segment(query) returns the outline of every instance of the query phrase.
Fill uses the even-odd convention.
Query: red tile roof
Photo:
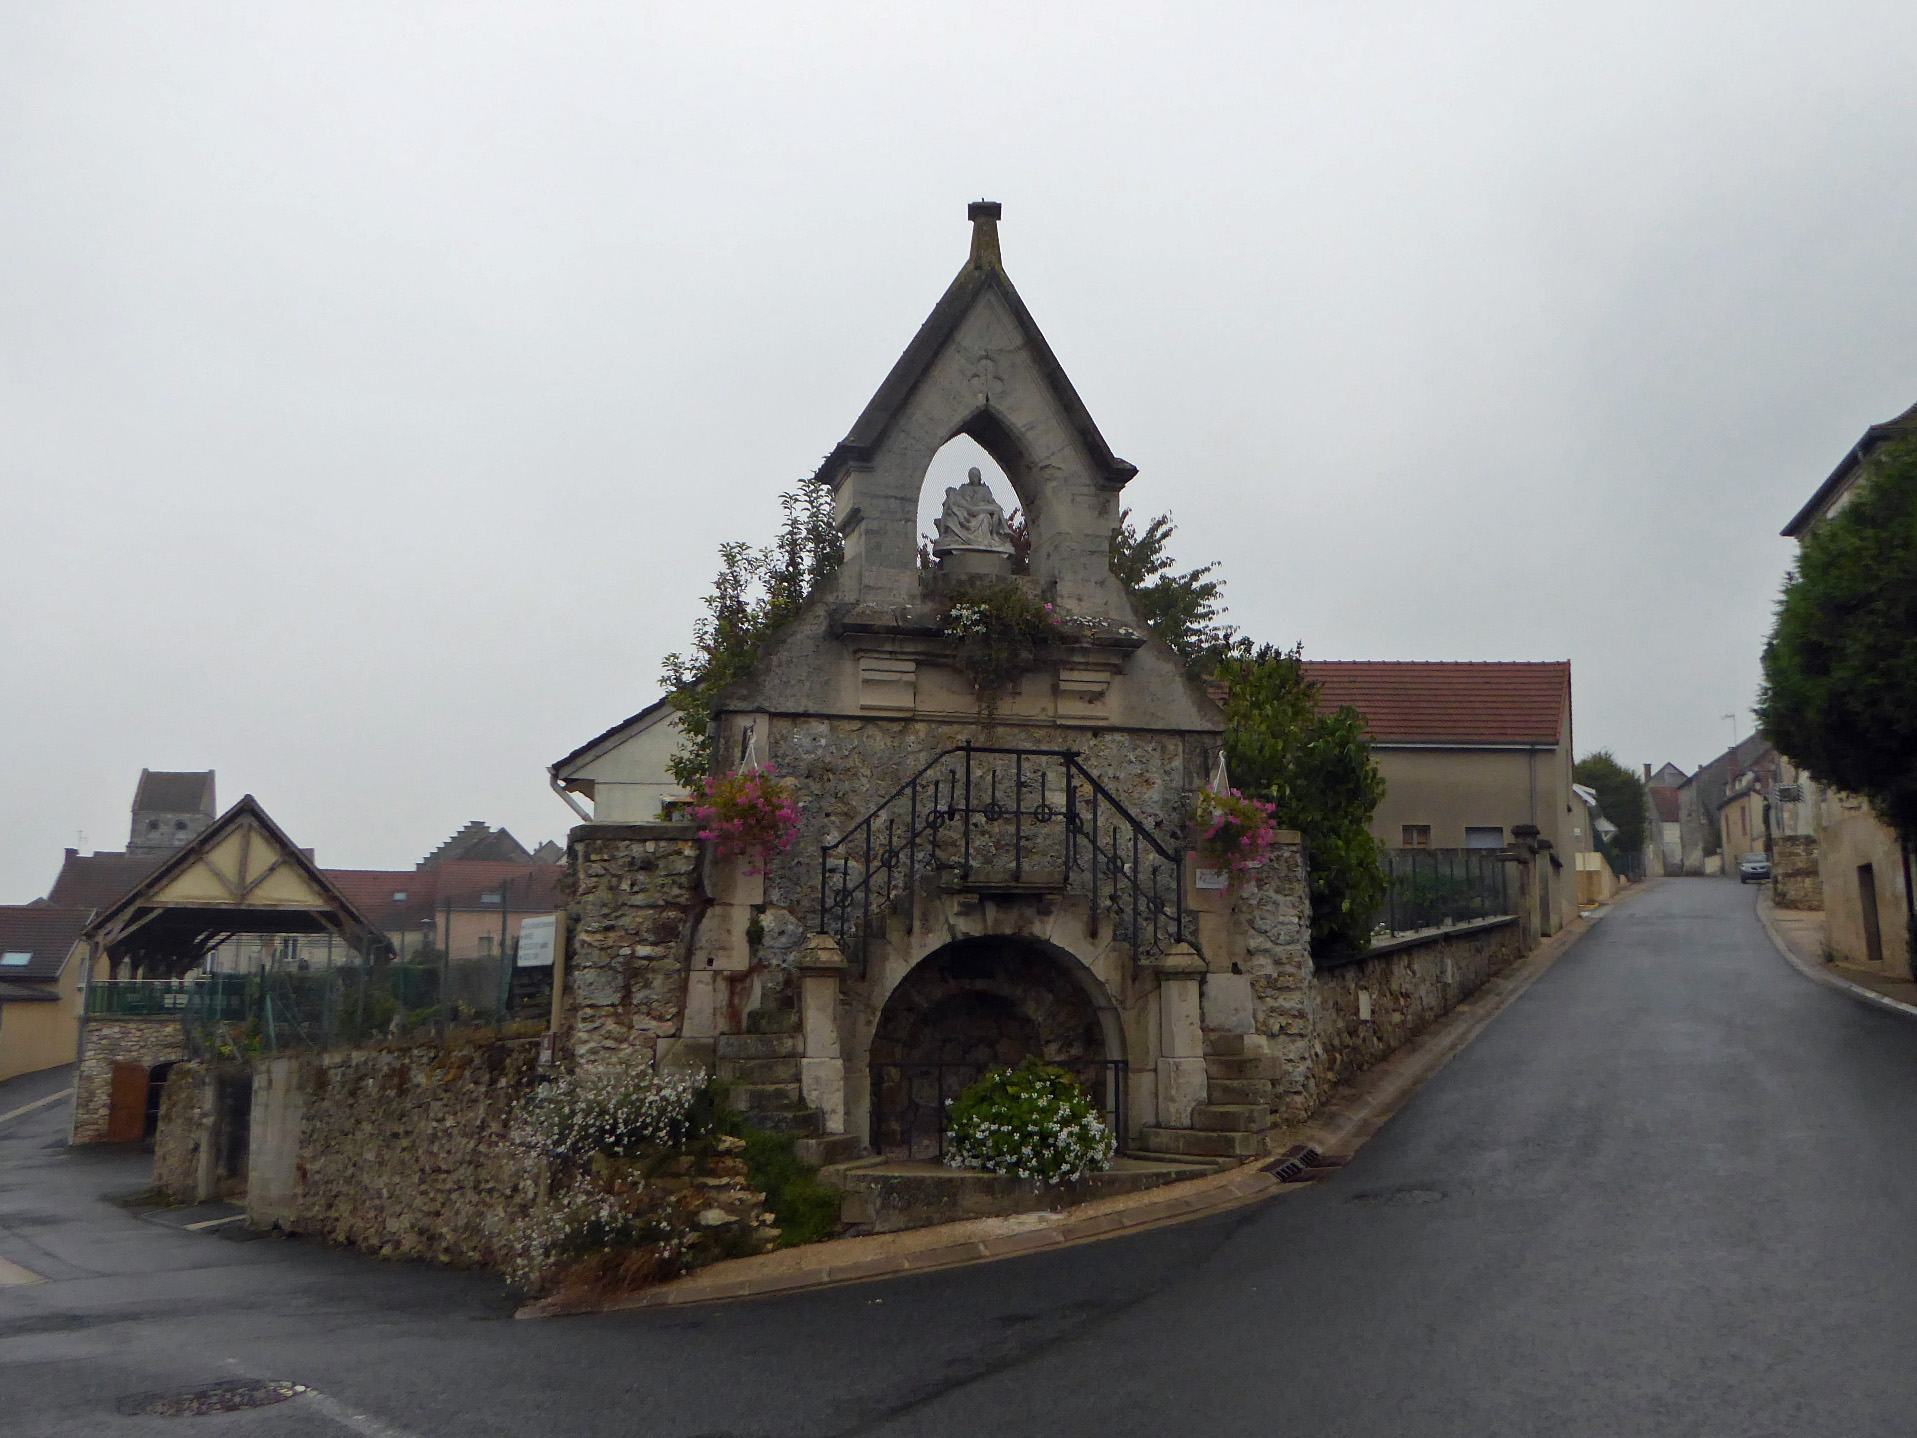
[[[1445,745],[1557,745],[1564,737],[1571,687],[1570,662],[1472,662],[1304,661],[1306,676],[1319,687],[1319,705],[1326,711],[1349,705],[1363,713],[1373,742]]]
[[[1681,815],[1679,790],[1674,787],[1653,785],[1648,788],[1653,807],[1659,821],[1673,823],[1680,821]]]
[[[387,933],[416,926],[443,908],[449,900],[456,911],[497,910],[499,903],[481,901],[483,895],[503,893],[502,903],[512,913],[549,913],[561,906],[558,888],[563,871],[562,865],[452,860],[425,870],[324,870],[325,877],[376,927]]]

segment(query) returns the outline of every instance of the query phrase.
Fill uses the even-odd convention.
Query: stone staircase
[[[801,1079],[802,1039],[800,1015],[796,1011],[764,1008],[747,1012],[744,1034],[720,1035],[715,1039],[716,1077],[725,1084],[727,1105],[742,1114],[751,1126],[763,1131],[794,1136],[798,1158],[814,1166],[851,1159],[861,1148],[853,1134],[826,1135],[821,1111],[805,1102]]]
[[[1208,1102],[1194,1107],[1192,1129],[1145,1128],[1142,1146],[1146,1152],[1169,1155],[1242,1159],[1260,1156],[1266,1152],[1273,1092],[1268,1041],[1261,1035],[1207,1031],[1204,1036]]]

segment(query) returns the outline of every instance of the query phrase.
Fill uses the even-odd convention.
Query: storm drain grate
[[[197,1416],[253,1409],[279,1403],[308,1392],[304,1385],[286,1381],[230,1380],[182,1391],[133,1395],[119,1400],[116,1411],[123,1416]]]

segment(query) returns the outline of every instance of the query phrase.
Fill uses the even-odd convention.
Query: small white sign
[[[556,915],[525,918],[520,929],[517,956],[517,967],[553,966],[554,960]]]
[[[1232,875],[1230,869],[1211,869],[1198,867],[1195,874],[1195,882],[1197,890],[1226,890],[1230,888]]]

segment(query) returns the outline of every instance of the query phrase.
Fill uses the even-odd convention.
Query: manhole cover
[[[1352,1196],[1348,1201],[1352,1203],[1376,1206],[1396,1205],[1403,1206],[1428,1204],[1442,1201],[1444,1194],[1434,1189],[1415,1186],[1406,1186],[1392,1189],[1369,1191]]]
[[[183,1391],[134,1395],[120,1400],[116,1408],[122,1416],[160,1415],[165,1416],[195,1416],[244,1410],[277,1404],[307,1392],[306,1386],[286,1381],[230,1380]]]

